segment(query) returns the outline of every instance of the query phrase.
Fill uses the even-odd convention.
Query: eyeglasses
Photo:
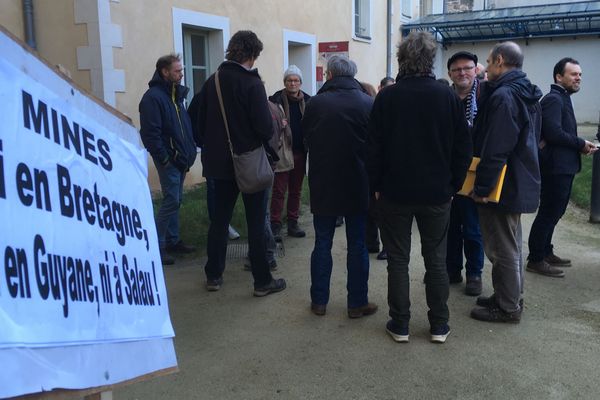
[[[286,81],[284,82],[289,83],[298,83],[302,82],[298,79],[286,79]]]
[[[456,68],[450,69],[450,72],[455,73],[464,72],[468,72],[474,69],[476,67],[474,66],[467,66],[469,67]]]

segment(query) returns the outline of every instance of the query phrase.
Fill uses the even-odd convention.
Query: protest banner
[[[78,389],[110,385],[157,371],[177,368],[172,339],[174,335],[169,316],[166,290],[159,253],[150,194],[147,182],[147,154],[138,144],[136,128],[118,113],[90,96],[33,54],[2,29],[0,34],[0,154],[0,359],[4,365],[0,380],[0,398],[51,390],[55,388]]]

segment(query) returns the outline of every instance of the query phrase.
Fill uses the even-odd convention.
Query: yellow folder
[[[475,180],[477,167],[481,159],[477,157],[473,157],[472,161],[467,173],[465,180],[461,189],[457,194],[467,196],[473,191]],[[491,202],[498,203],[500,199],[502,189],[506,171],[506,165],[504,165],[499,176],[494,188],[487,198],[488,201]]]

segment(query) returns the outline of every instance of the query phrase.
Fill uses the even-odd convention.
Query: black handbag
[[[240,192],[248,194],[256,193],[266,189],[272,186],[274,177],[274,173],[271,167],[264,147],[261,145],[255,149],[241,154],[235,154],[232,146],[228,124],[222,97],[219,79],[219,70],[215,74],[215,82],[217,94],[228,140],[233,162],[235,179]]]

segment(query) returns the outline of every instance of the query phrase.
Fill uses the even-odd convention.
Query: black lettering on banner
[[[102,295],[102,299],[104,303],[113,303],[113,299],[111,279],[108,262],[108,253],[109,252],[105,251],[105,257],[106,263],[100,263],[99,268],[101,284]]]
[[[9,246],[7,246],[4,253],[4,266],[6,282],[10,296],[14,298],[18,296],[22,298],[31,298],[31,294],[28,271],[27,256],[24,249],[14,249]]]
[[[16,181],[19,198],[24,205],[29,206],[33,204],[34,196],[30,193],[33,192],[35,196],[36,208],[51,211],[50,193],[48,179],[46,172],[42,170],[34,169],[34,174],[32,175],[28,166],[24,163],[19,163],[16,170]]]
[[[2,150],[3,150],[3,143],[1,139],[0,141],[0,198],[6,198],[5,178],[4,173],[4,162]]]
[[[31,130],[31,123],[33,119],[34,131],[39,134],[43,133],[46,138],[49,138],[49,131],[48,118],[47,105],[39,99],[38,102],[38,107],[36,112],[32,95],[22,90],[23,120],[24,127]]]
[[[129,263],[126,255],[123,255],[122,260],[122,270],[126,286],[125,289],[127,300],[129,304],[149,306],[155,306],[154,292],[150,272],[139,270],[136,257],[134,260],[134,267],[129,269]]]
[[[62,146],[68,150],[73,149],[79,156],[83,157],[95,165],[99,165],[106,170],[111,171],[113,166],[110,154],[110,148],[105,140],[99,139],[96,141],[94,134],[82,127],[79,123],[69,120],[68,116],[60,114],[57,110],[50,108],[50,115],[52,132],[51,133],[48,111],[48,105],[39,99],[37,102],[37,109],[32,95],[22,89],[23,126],[27,129],[32,130],[57,144]],[[97,150],[101,156],[96,155]]]

